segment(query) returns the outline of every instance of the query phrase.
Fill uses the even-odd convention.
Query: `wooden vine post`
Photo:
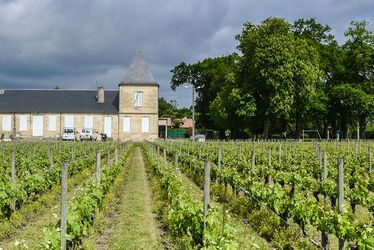
[[[110,164],[110,151],[108,148],[107,153],[107,165],[109,168]]]
[[[48,156],[50,164],[49,170],[51,171],[53,168],[53,153],[51,148],[49,148],[48,151]]]
[[[177,150],[174,154],[174,168],[175,172],[177,172],[178,164],[178,153]]]
[[[329,242],[328,233],[324,231],[322,231],[322,249],[325,250],[329,249]],[[325,180],[326,180],[328,175],[327,168],[327,155],[325,151],[323,154],[323,170],[322,179]],[[324,196],[324,206],[327,207],[327,198],[325,193]]]
[[[166,169],[167,165],[166,150],[166,148],[163,149],[163,154],[164,166]]]
[[[255,146],[253,143],[252,155],[251,153],[251,158],[252,162],[251,160],[252,170],[252,174],[255,174],[255,156],[256,158],[255,153]]]
[[[115,163],[118,164],[118,150],[119,149],[115,148]]]
[[[343,211],[344,201],[344,166],[343,159],[340,157],[339,156],[338,163],[338,211],[340,215]],[[343,250],[344,248],[344,239],[339,239],[339,250]]]
[[[14,187],[16,184],[16,176],[15,159],[15,151],[13,148],[11,155],[11,178],[12,186]],[[11,209],[14,211],[16,207],[16,202],[14,201],[12,201],[11,205]]]
[[[372,163],[372,154],[371,149],[369,146],[368,153],[368,160],[369,172],[371,175],[372,171],[372,165],[371,167]]]
[[[217,161],[217,165],[218,169],[221,169],[221,147],[219,147],[218,150],[218,156],[216,157],[218,157]]]
[[[205,233],[206,225],[206,219],[208,214],[210,198],[210,165],[208,160],[205,160],[204,169],[204,207],[203,211],[204,215],[204,231]]]
[[[67,188],[68,174],[68,166],[66,161],[65,160],[62,164],[61,181],[61,226],[60,224],[61,232],[61,250],[65,250],[66,248],[66,244],[67,224],[67,199],[68,186]]]
[[[101,174],[100,170],[101,158],[100,153],[98,150],[96,153],[96,180],[99,185],[100,185],[101,178]]]

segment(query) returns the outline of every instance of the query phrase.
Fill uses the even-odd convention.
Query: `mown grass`
[[[122,202],[114,231],[113,239],[109,245],[109,249],[163,249],[160,238],[160,232],[152,212],[152,195],[151,190],[148,184],[147,178],[144,166],[143,158],[140,147],[136,147],[127,167],[127,174],[126,183],[123,191]]]

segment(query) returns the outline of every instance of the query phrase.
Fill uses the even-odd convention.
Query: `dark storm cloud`
[[[299,18],[316,17],[319,22],[330,25],[339,42],[344,42],[344,33],[351,20],[366,20],[370,22],[372,31],[374,26],[374,8],[372,0],[345,1],[329,0],[302,1],[296,0],[290,1],[206,0],[171,0],[149,1],[143,0],[131,1],[109,0],[70,0],[58,1],[46,0],[0,1],[0,88],[51,88],[56,85],[66,88],[94,88],[98,85],[103,85],[107,88],[115,89],[136,52],[141,49],[153,73],[160,84],[160,95],[177,101],[184,106],[191,105],[191,90],[183,88],[174,93],[169,89],[170,69],[182,61],[192,63],[205,58],[219,56],[233,52],[237,44],[233,37],[241,32],[242,24],[246,21],[258,23],[270,16],[284,17],[291,22]]]

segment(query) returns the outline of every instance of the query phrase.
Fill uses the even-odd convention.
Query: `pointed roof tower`
[[[142,55],[140,51],[139,50],[133,59],[125,75],[119,85],[153,85],[158,86],[158,85],[149,69],[149,68]]]

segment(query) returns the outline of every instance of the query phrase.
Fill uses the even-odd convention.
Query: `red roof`
[[[184,128],[192,128],[192,119],[190,119],[185,117],[183,118],[182,119],[182,125],[179,127]]]

